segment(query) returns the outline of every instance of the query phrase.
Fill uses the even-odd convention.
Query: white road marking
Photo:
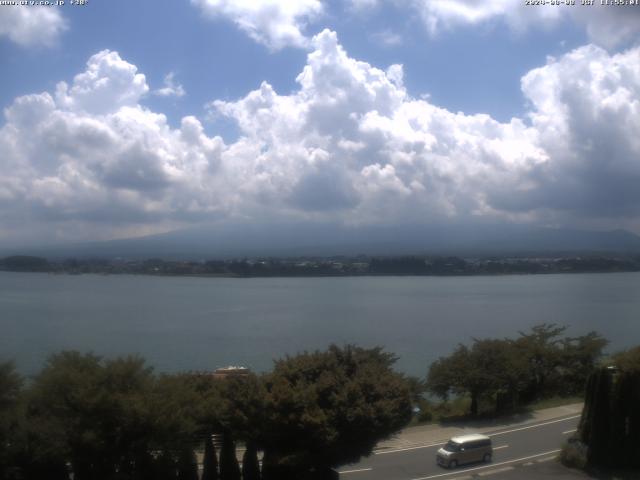
[[[513,432],[528,429],[534,428],[551,424],[574,419],[579,417],[582,415],[574,415],[576,416],[567,417],[560,419],[518,428],[494,433],[486,434],[489,436],[495,436]],[[403,448],[374,452],[374,455],[390,454],[393,453],[408,451],[433,447],[443,445],[447,442],[438,442],[429,444]]]
[[[564,435],[569,434],[577,431],[577,429],[571,429],[573,430],[568,430],[561,433]]]
[[[510,446],[508,445],[503,445],[499,446],[493,447],[493,450],[504,449],[502,448],[507,448]]]
[[[487,436],[495,436],[514,432],[538,427],[556,423],[565,421],[570,420],[581,417],[581,415],[574,415],[576,416],[567,417],[560,419],[546,422],[538,424],[521,427],[514,429],[487,434]]]
[[[487,465],[473,468],[469,468],[462,471],[454,472],[450,472],[446,473],[411,479],[412,480],[427,480],[442,477],[454,475],[461,473],[483,469],[490,468],[502,465],[505,465],[544,456],[554,454],[560,452],[560,448],[556,450],[548,451],[542,453],[516,459]]]
[[[393,453],[406,451],[420,449],[427,448],[435,446],[444,445],[447,443],[445,442],[440,442],[438,443],[434,443],[430,444],[411,447],[402,448],[398,449],[382,451],[378,452],[374,452],[375,455],[379,455]]]
[[[365,468],[363,469],[356,469],[352,470],[340,471],[337,473],[341,474],[345,474],[363,472],[370,471],[373,469],[371,468]]]
[[[514,470],[515,467],[511,466],[506,466],[508,467],[504,467],[497,469],[479,473],[478,476],[486,476],[495,474],[507,471]]]
[[[374,452],[374,455],[378,455],[385,454],[400,452],[413,450],[427,448],[435,446],[443,445],[447,442],[443,442],[437,443],[430,444],[404,448],[391,450],[386,451]],[[509,445],[504,445],[506,446],[494,447],[494,449],[505,448]]]
[[[557,457],[553,456],[551,456],[549,457],[543,458],[536,460],[536,462],[541,463],[550,461],[555,459]]]

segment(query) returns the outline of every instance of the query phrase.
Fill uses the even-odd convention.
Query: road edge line
[[[431,479],[450,475],[463,474],[472,471],[494,467],[519,462],[530,459],[546,455],[549,455],[557,453],[561,451],[561,449],[557,449],[555,450],[549,451],[529,456],[511,460],[482,466],[468,469],[429,476],[424,477],[420,477],[411,479],[412,480],[427,480]]]
[[[530,424],[514,429],[504,431],[486,432],[479,431],[490,437],[522,430],[529,429],[570,420],[581,417],[581,414],[561,418],[550,421],[546,421],[542,423]],[[373,451],[373,455],[378,455],[395,453],[427,448],[446,444],[447,440],[440,440],[434,443],[402,448],[377,451]]]

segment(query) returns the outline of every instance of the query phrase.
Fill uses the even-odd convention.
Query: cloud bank
[[[576,5],[535,5],[527,6],[523,0],[411,0],[395,3],[396,8],[403,9],[406,16],[418,15],[423,21],[428,32],[436,36],[444,31],[466,26],[475,26],[492,22],[505,22],[513,31],[522,32],[533,27],[547,29],[557,27],[564,20],[572,21],[584,28],[592,42],[609,49],[627,44],[636,44],[640,31],[640,9],[635,5],[628,6],[602,5],[597,0],[592,6]],[[275,0],[190,0],[194,5],[210,18],[224,18],[233,22],[254,40],[265,45],[273,51],[288,47],[307,48],[311,46],[310,40],[304,33],[305,27],[319,18],[327,9],[329,2],[318,0],[281,1]],[[382,4],[382,0],[346,0],[338,5],[344,10],[341,14],[357,16],[371,12]],[[377,39],[387,45],[395,45],[403,41],[399,36],[383,31]]]
[[[205,134],[201,121],[192,116],[183,118],[179,128],[171,128],[165,116],[142,105],[149,90],[145,76],[116,52],[106,50],[93,55],[71,83],[60,82],[55,91],[18,97],[4,112],[5,122],[0,131],[0,157],[4,163],[0,182],[0,221],[5,242],[41,235],[50,240],[104,238],[161,231],[183,225],[215,221],[253,222],[274,219],[339,222],[345,224],[426,224],[439,221],[498,220],[562,225],[595,224],[606,221],[622,227],[637,222],[640,210],[640,136],[640,46],[614,55],[594,45],[584,46],[531,71],[522,78],[522,91],[530,106],[527,116],[502,123],[486,115],[455,113],[409,95],[404,86],[402,65],[393,65],[383,70],[348,56],[333,32],[326,30],[315,36],[304,68],[297,78],[298,89],[284,96],[266,82],[236,101],[212,101],[209,108],[236,121],[242,135],[233,143]]]
[[[476,25],[496,20],[504,21],[516,31],[521,31],[536,25],[548,28],[555,25],[561,20],[568,18],[585,28],[592,42],[611,49],[626,42],[636,42],[640,31],[640,9],[635,5],[629,6],[601,5],[598,0],[591,6],[581,6],[579,0],[572,6],[536,5],[526,6],[523,0],[493,0],[489,2],[481,0],[413,0],[413,6],[420,14],[429,32],[436,34],[443,30],[466,25]]]

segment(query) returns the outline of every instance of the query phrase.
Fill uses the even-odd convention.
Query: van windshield
[[[444,449],[445,450],[451,452],[456,452],[460,451],[460,444],[457,443],[452,441],[450,441],[443,447]]]

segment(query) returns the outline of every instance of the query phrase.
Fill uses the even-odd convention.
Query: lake
[[[268,370],[275,358],[305,350],[323,349],[331,343],[353,343],[368,347],[379,345],[398,355],[397,370],[424,377],[432,361],[451,352],[459,342],[469,342],[473,338],[516,336],[519,331],[543,322],[567,325],[570,336],[595,330],[611,341],[610,351],[640,344],[640,273],[442,277],[253,278],[249,279],[135,276],[63,275],[0,272],[0,359],[14,359],[20,371],[27,374],[38,372],[49,354],[68,348],[109,356],[138,353],[159,371],[208,370],[227,365],[243,365],[258,371]]]

